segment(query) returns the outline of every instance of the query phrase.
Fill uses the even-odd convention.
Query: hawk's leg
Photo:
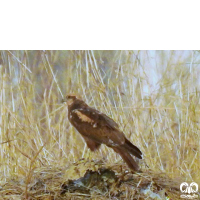
[[[83,137],[84,139],[87,144],[88,148],[92,151],[94,151],[99,148],[101,144],[96,142],[88,137],[84,136]]]

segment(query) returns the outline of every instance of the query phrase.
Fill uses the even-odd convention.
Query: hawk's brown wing
[[[103,113],[102,113],[99,111],[91,107],[87,106],[85,108],[85,106],[83,107],[75,110],[78,110],[84,114],[88,117],[94,120],[98,120],[99,123],[103,126],[109,126],[111,128],[116,128],[118,129],[119,127],[117,123],[112,119]]]
[[[69,117],[70,122],[74,125],[77,130],[84,136],[98,143],[103,143],[109,146],[114,146],[123,145],[125,142],[125,138],[124,133],[120,131],[116,122],[104,114],[100,112],[95,109],[88,107],[82,107],[84,108],[80,108],[72,110]]]

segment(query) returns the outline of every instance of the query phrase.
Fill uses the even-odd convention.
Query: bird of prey
[[[118,124],[112,119],[106,115],[95,109],[88,106],[85,102],[74,95],[67,95],[66,100],[68,107],[68,118],[70,122],[77,130],[81,134],[90,150],[93,151],[97,150],[101,144],[104,144],[111,148],[122,157],[122,158],[133,171],[139,171],[139,166],[135,161],[132,156],[133,155],[142,160],[142,152],[134,145],[128,140],[124,134],[119,128]]]

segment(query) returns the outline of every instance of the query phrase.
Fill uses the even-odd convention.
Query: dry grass
[[[100,199],[111,198],[109,193],[100,195],[96,193],[85,196],[71,193],[60,196],[61,186],[68,179],[76,179],[84,175],[87,169],[97,170],[101,165],[112,168],[119,167],[114,171],[121,176],[126,167],[118,156],[110,149],[104,146],[98,152],[92,153],[88,150],[80,136],[70,124],[67,119],[67,107],[60,102],[67,93],[77,93],[90,105],[106,113],[118,122],[129,139],[141,149],[144,154],[144,159],[141,163],[144,174],[150,181],[145,187],[156,180],[172,199],[174,193],[170,190],[170,185],[173,181],[178,189],[180,182],[175,182],[179,179],[188,182],[194,181],[200,185],[200,134],[199,78],[200,73],[199,60],[200,52],[194,51],[189,52],[185,51],[155,52],[141,51],[21,51],[0,51],[0,108],[1,112],[0,121],[0,199],[81,199],[85,198]],[[147,197],[136,196],[134,189],[128,189],[126,199],[134,195],[135,199],[143,199]],[[95,168],[92,163],[92,159],[104,163]],[[70,170],[75,163],[80,164],[73,174]],[[41,183],[41,191],[37,186],[37,191],[32,189],[36,183]],[[86,159],[83,165],[79,163],[82,158]],[[136,176],[141,180],[141,175]],[[120,166],[125,167],[123,171]]]

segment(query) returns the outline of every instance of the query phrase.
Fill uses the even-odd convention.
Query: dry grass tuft
[[[184,180],[172,180],[163,173],[157,173],[150,171],[145,171],[142,173],[138,173],[134,174],[128,170],[127,166],[121,164],[110,166],[103,164],[103,162],[81,160],[67,167],[56,167],[52,166],[39,168],[34,171],[31,182],[28,185],[29,191],[26,191],[27,183],[22,180],[12,178],[8,178],[6,182],[2,183],[1,190],[1,195],[3,199],[23,199],[24,195],[28,195],[25,198],[30,199],[44,200],[49,199],[128,199],[144,199],[148,198],[157,199],[164,199],[168,198],[179,199],[180,194],[178,185]]]

